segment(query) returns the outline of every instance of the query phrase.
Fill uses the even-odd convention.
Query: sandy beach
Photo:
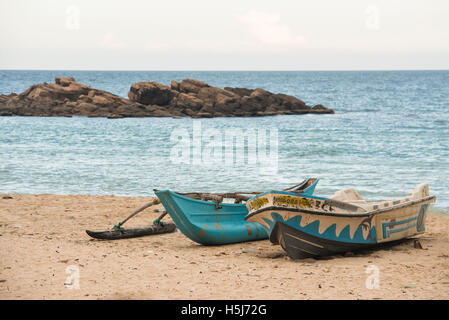
[[[292,260],[285,255],[281,247],[273,245],[267,240],[222,246],[203,246],[193,242],[179,232],[125,240],[109,241],[93,240],[85,233],[86,229],[106,229],[124,218],[135,209],[148,202],[152,198],[105,196],[17,195],[0,195],[0,299],[449,299],[449,217],[428,215],[425,233],[417,237],[424,249],[415,249],[413,239],[405,241],[398,245],[346,256],[336,256],[325,259]],[[141,226],[149,224],[160,214],[152,207],[129,221],[126,226]],[[367,288],[366,283],[375,268],[379,271],[379,288]],[[79,289],[67,283],[72,268],[79,270]]]

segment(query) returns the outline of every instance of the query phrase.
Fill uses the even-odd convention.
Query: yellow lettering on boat
[[[300,206],[303,207],[311,207],[311,203],[309,199],[304,198],[300,198]]]
[[[252,208],[256,210],[267,204],[268,204],[268,199],[265,197],[260,197],[262,198],[257,198],[252,201],[251,202],[250,204]]]
[[[299,199],[288,196],[276,196],[278,197],[274,197],[273,202],[274,205],[289,206],[299,207]]]

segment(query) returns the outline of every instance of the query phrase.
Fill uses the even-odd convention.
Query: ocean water
[[[449,215],[449,71],[262,72],[197,72],[53,71],[0,71],[0,93],[22,92],[31,85],[40,82],[53,82],[56,76],[73,76],[78,81],[126,97],[131,84],[138,81],[155,81],[166,84],[174,79],[195,78],[220,87],[228,86],[254,88],[260,87],[273,92],[294,95],[310,105],[322,104],[335,110],[335,115],[301,115],[246,118],[218,118],[197,120],[168,118],[114,119],[74,117],[70,118],[0,117],[0,193],[105,194],[136,196],[153,195],[153,188],[181,191],[200,191],[217,192],[244,190],[262,191],[288,187],[307,177],[320,177],[316,193],[323,196],[329,196],[339,189],[353,187],[366,199],[381,199],[404,196],[409,193],[417,183],[429,183],[431,194],[438,196],[433,211]],[[277,155],[273,152],[272,162],[251,162],[249,158],[251,142],[245,144],[243,161],[227,162],[215,154],[215,163],[205,162],[207,147],[207,139],[200,140],[201,149],[196,148],[198,141],[193,135],[200,126],[202,131],[214,129],[223,143],[223,154],[240,152],[226,144],[226,133],[231,132],[245,135],[252,131],[261,134],[263,128],[278,134],[267,142],[277,142]],[[184,163],[176,163],[181,140],[191,153]],[[184,141],[176,137],[179,132],[184,133]]]

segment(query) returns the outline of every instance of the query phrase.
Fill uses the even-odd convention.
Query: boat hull
[[[269,235],[270,241],[276,244],[280,244],[290,257],[294,259],[332,255],[376,246],[382,243],[394,241],[413,236],[424,232],[427,213],[430,203],[435,202],[435,197],[429,196],[414,200],[406,198],[398,200],[393,203],[385,202],[383,206],[377,204],[372,206],[377,210],[366,211],[351,207],[351,204],[334,201],[330,199],[314,197],[302,197],[279,192],[272,192],[266,194],[257,201],[248,203],[251,212],[245,219],[249,221],[257,222],[263,226]],[[346,213],[336,213],[335,210],[341,210]]]
[[[190,198],[168,190],[154,192],[173,220],[180,231],[189,238],[194,241],[204,245],[219,245],[260,240],[267,239],[268,235],[264,228],[257,222],[253,222],[245,221],[245,216],[249,213],[246,204],[220,203],[217,209],[216,202],[198,200]],[[301,191],[306,195],[313,194],[319,179],[309,179],[310,183]]]
[[[241,204],[221,203],[219,209],[216,208],[215,202],[196,200],[180,195],[168,190],[157,191],[156,194],[168,213],[174,221],[179,230],[186,236],[194,241],[204,245],[218,245],[250,241],[260,240],[269,238],[266,232],[258,223],[245,221],[244,218],[248,212],[245,204]]]
[[[286,251],[287,255],[293,259],[301,259],[332,255],[374,247],[376,244],[365,244],[345,242],[330,240],[307,233],[281,222],[276,222],[270,235],[270,241],[274,244],[280,245]]]

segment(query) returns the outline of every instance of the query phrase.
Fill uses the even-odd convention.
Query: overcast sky
[[[449,69],[449,0],[444,0],[290,0],[221,1],[209,0],[171,0],[165,1],[135,0],[0,0],[0,69],[156,70],[326,70]]]

